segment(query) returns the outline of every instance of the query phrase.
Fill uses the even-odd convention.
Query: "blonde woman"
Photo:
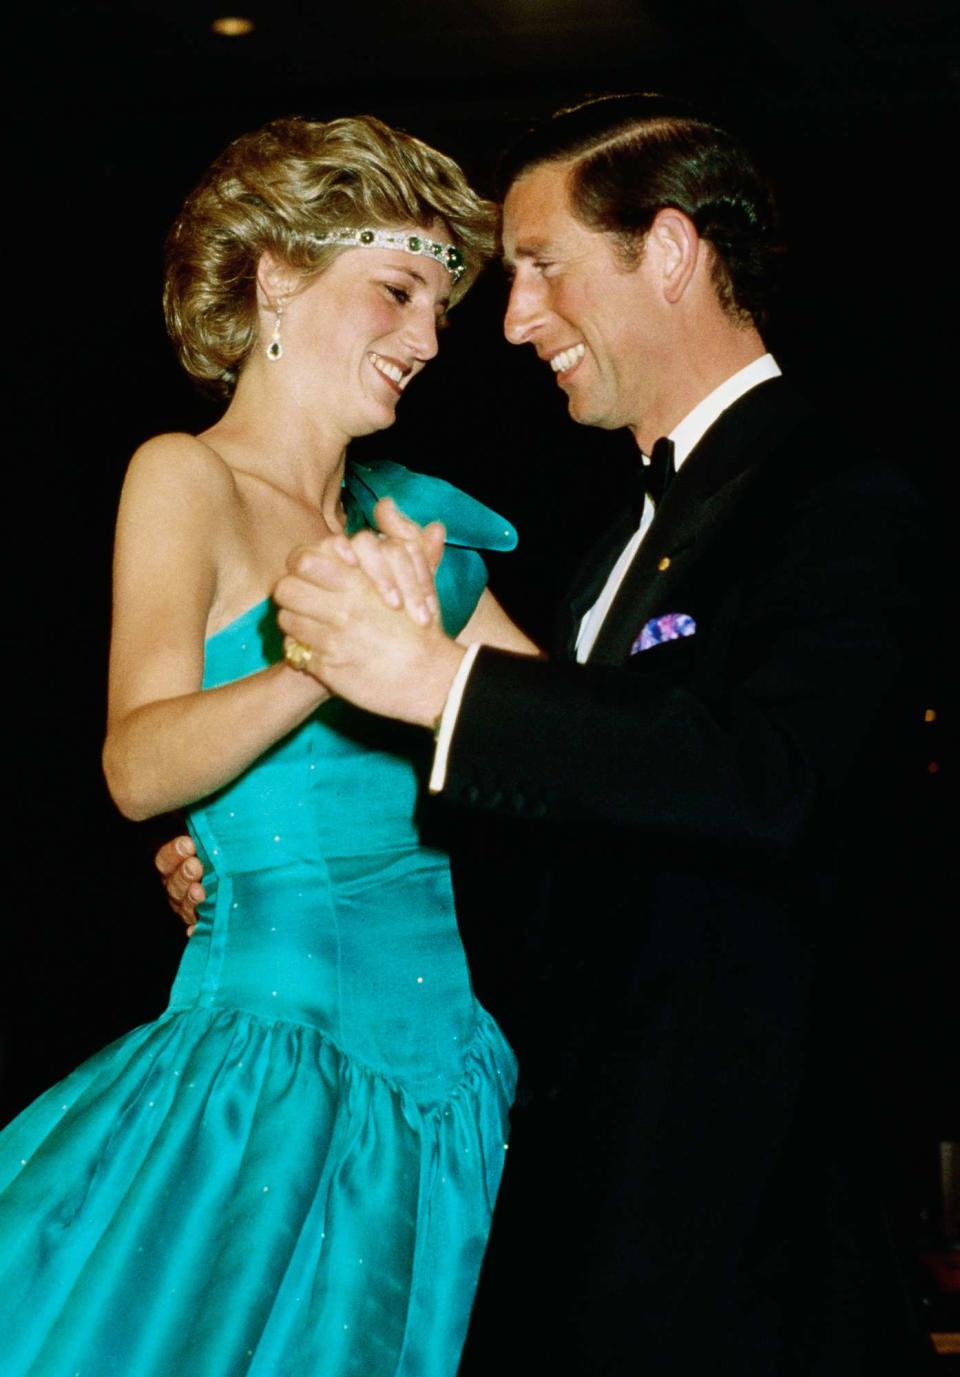
[[[446,855],[421,843],[416,820],[418,737],[330,698],[319,683],[285,662],[269,594],[293,546],[370,525],[375,501],[389,495],[413,518],[443,520],[448,542],[437,580],[443,621],[452,633],[522,651],[533,649],[488,594],[479,548],[510,548],[515,536],[504,520],[448,485],[390,464],[350,465],[349,440],[391,425],[401,396],[434,355],[443,314],[467,289],[493,248],[493,208],[475,195],[452,160],[370,117],[319,123],[279,120],[229,146],[187,202],[169,238],[165,302],[168,325],[184,366],[230,398],[222,417],[201,436],[160,435],[136,452],[124,488],[118,523],[106,776],[119,807],[136,819],[187,806],[208,892],[164,1015],[105,1049],[23,1113],[0,1139],[0,1324],[9,1374],[236,1377],[453,1377],[461,1347],[501,1170],[516,1065],[499,1028],[475,1000],[457,930]]]

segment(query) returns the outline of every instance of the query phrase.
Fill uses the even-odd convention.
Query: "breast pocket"
[[[627,667],[638,672],[683,672],[685,667],[694,665],[699,658],[701,639],[698,633],[697,619],[690,613],[667,613],[651,619],[643,625],[635,637],[630,649]]]
[[[632,642],[630,656],[648,652],[675,641],[689,639],[696,635],[697,627],[696,618],[688,612],[666,612],[650,619],[644,624]]]

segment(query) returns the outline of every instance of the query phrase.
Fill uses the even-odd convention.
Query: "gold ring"
[[[287,663],[294,669],[301,672],[307,671],[312,657],[313,651],[311,647],[295,639],[289,638],[285,646],[284,657]]]

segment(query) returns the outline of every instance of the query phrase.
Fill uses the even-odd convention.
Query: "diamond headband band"
[[[450,274],[455,285],[466,270],[462,253],[456,246],[437,242],[419,234],[372,228],[355,229],[347,228],[315,232],[309,237],[321,244],[348,247],[386,248],[426,257],[439,262]]]

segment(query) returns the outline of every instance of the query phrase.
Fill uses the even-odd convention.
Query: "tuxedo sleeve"
[[[468,806],[531,819],[624,826],[694,844],[699,840],[782,853],[802,840],[818,800],[837,794],[898,679],[918,617],[914,578],[923,530],[917,501],[903,484],[867,482],[849,476],[806,497],[757,543],[768,553],[723,573],[724,593],[713,603],[713,621],[698,622],[696,644],[656,647],[617,667],[551,663],[481,648],[465,688],[448,757],[445,796]]]

